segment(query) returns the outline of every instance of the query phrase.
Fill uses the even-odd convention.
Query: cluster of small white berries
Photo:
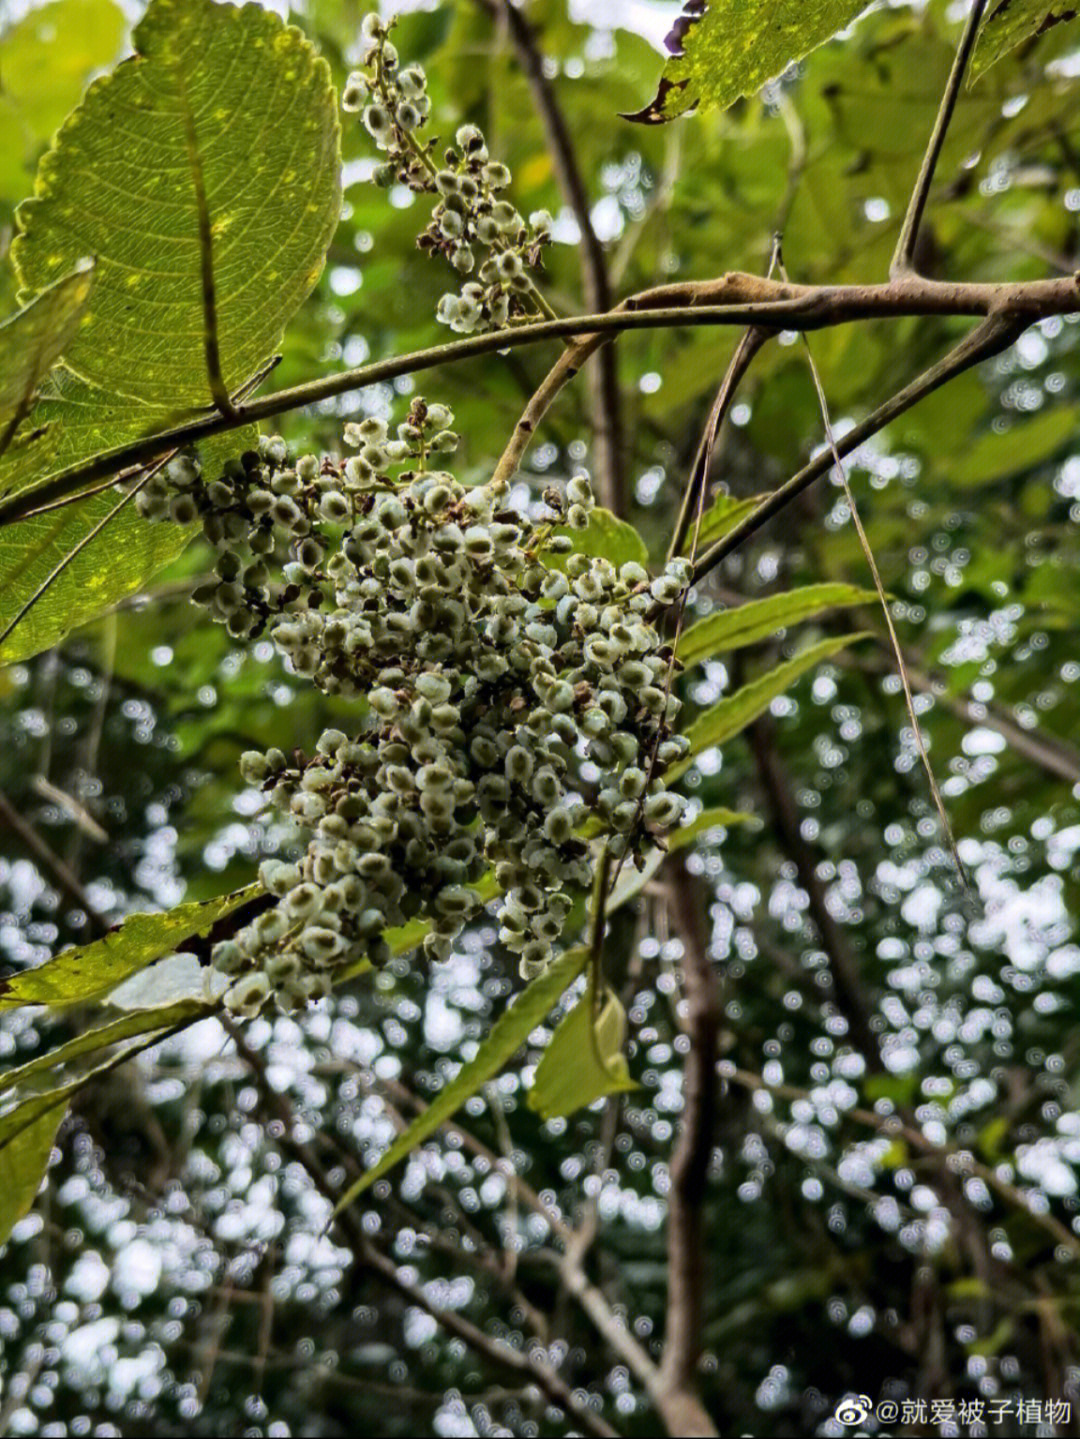
[[[677,559],[655,580],[640,566],[576,553],[568,530],[587,527],[594,497],[583,475],[545,493],[545,508],[532,518],[507,507],[504,493],[489,484],[465,489],[449,472],[428,467],[457,443],[448,409],[416,398],[393,440],[381,419],[347,426],[348,459],[289,458],[282,440],[270,437],[207,485],[192,459],[177,460],[138,499],[145,514],[187,522],[199,515],[218,554],[215,577],[193,595],[237,636],[266,632],[294,670],[328,692],[367,698],[368,722],[354,735],[327,730],[310,757],[250,751],[241,758],[242,775],[309,836],[299,862],[266,861],[260,878],[278,903],[213,951],[213,964],[233,980],[226,1002],[241,1015],[255,1014],[271,994],[288,1010],[327,993],[333,971],[366,958],[378,965],[388,956],[384,932],[419,916],[431,924],[423,947],[430,958],[447,958],[454,938],[484,905],[474,885],[491,865],[501,891],[499,939],[519,956],[522,976],[534,978],[549,961],[578,891],[590,883],[589,833],[604,832],[615,856],[636,857],[680,822],[686,801],[664,788],[663,772],[686,753],[687,741],[671,732],[680,704],[670,693],[671,654],[649,617],[679,597],[689,580],[688,564]]]
[[[385,187],[401,182],[416,192],[438,196],[431,220],[417,242],[423,250],[444,255],[461,276],[471,276],[457,292],[449,292],[441,298],[436,316],[458,334],[505,326],[512,319],[536,316],[535,288],[528,272],[540,266],[543,247],[550,242],[552,219],[548,211],[535,211],[526,222],[511,203],[500,196],[512,180],[506,165],[491,159],[482,133],[474,124],[458,128],[454,146],[445,150],[440,162],[435,155],[438,141],[417,139],[431,112],[424,71],[416,64],[402,70],[396,49],[388,38],[392,23],[370,14],[362,23],[363,66],[350,75],[343,92],[343,108],[361,112],[363,124],[388,159],[374,171],[374,182]]]

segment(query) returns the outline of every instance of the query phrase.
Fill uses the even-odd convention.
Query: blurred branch
[[[747,735],[759,778],[771,810],[780,847],[795,865],[800,885],[807,893],[811,915],[823,949],[828,959],[837,1009],[847,1021],[852,1043],[862,1055],[870,1071],[880,1073],[883,1069],[880,1048],[871,1026],[872,1006],[861,983],[858,961],[848,943],[847,936],[830,911],[825,888],[817,874],[814,857],[801,832],[798,810],[787,773],[775,746],[775,727],[770,719],[762,718],[749,727]]]
[[[360,1268],[378,1276],[382,1281],[495,1366],[507,1369],[534,1385],[587,1432],[605,1439],[617,1439],[617,1432],[588,1406],[580,1401],[551,1365],[486,1334],[456,1311],[438,1306],[423,1289],[406,1278],[395,1263],[376,1249],[351,1208],[334,1217],[332,1225]],[[220,1018],[239,1055],[251,1074],[264,1116],[282,1126],[275,1138],[276,1145],[304,1169],[315,1189],[334,1207],[341,1195],[310,1144],[296,1138],[296,1120],[290,1100],[271,1085],[263,1055],[246,1043],[239,1026],[225,1015]]]
[[[36,828],[17,811],[4,792],[0,789],[0,818],[57,885],[85,914],[88,927],[99,936],[106,934],[110,927],[108,920],[97,910],[75,873],[53,849]]]
[[[683,1113],[679,1136],[669,1166],[668,1222],[667,1226],[668,1290],[662,1380],[667,1392],[666,1408],[677,1415],[678,1427],[670,1432],[688,1435],[716,1435],[716,1429],[697,1396],[695,1379],[703,1329],[703,1293],[707,1271],[703,1261],[703,1209],[717,1120],[717,1075],[718,1031],[722,1015],[719,987],[710,954],[704,918],[706,903],[703,887],[689,874],[681,853],[670,860],[667,879],[669,914],[683,942],[682,970],[683,994],[680,1015],[688,1041],[683,1080]]]

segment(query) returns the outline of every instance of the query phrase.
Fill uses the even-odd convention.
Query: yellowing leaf
[[[57,1132],[67,1110],[68,1102],[65,1098],[43,1109],[5,1145],[0,1146],[0,1245],[6,1243],[15,1225],[30,1209],[44,1178]]]
[[[103,998],[122,981],[164,955],[183,949],[184,941],[207,934],[215,924],[264,892],[256,884],[212,900],[182,904],[164,913],[134,914],[96,942],[67,950],[38,967],[0,981],[0,1011],[26,1005],[65,1006]]]

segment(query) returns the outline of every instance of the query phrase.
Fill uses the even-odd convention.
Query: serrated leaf
[[[554,961],[547,971],[525,989],[495,1023],[477,1053],[441,1091],[429,1107],[398,1136],[380,1160],[348,1189],[336,1206],[335,1213],[339,1213],[440,1127],[474,1094],[501,1071],[583,969],[587,959],[587,949],[577,948],[568,951]]]
[[[0,1072],[0,1093],[22,1088],[81,1058],[128,1039],[166,1029],[185,1020],[198,1018],[213,1012],[215,1006],[193,999],[186,999],[175,1003],[130,1011],[118,1019],[80,1034],[51,1050],[35,1056],[19,1066]]]
[[[726,108],[743,96],[752,95],[796,61],[831,38],[867,8],[867,0],[688,0],[665,42],[672,55],[665,66],[656,97],[643,111],[623,117],[641,123],[662,123],[698,109]]]
[[[27,1213],[32,1206],[46,1173],[56,1135],[67,1110],[67,1098],[45,1109],[6,1145],[0,1147],[0,1246],[6,1243],[14,1227]]]
[[[971,62],[968,80],[969,85],[1009,52],[1024,42],[1035,38],[1057,25],[1078,18],[1080,7],[1075,0],[999,0],[983,21]]]
[[[252,885],[213,900],[181,904],[164,913],[133,914],[102,938],[87,945],[70,949],[34,969],[0,980],[0,1011],[26,1005],[66,1006],[101,999],[125,979],[166,954],[182,949],[185,941],[206,935],[213,925],[262,893],[260,885]]]
[[[649,560],[647,547],[635,528],[603,507],[596,507],[589,512],[589,523],[586,529],[576,530],[566,526],[556,527],[554,534],[569,537],[573,544],[573,553],[606,558],[616,567],[631,560],[645,566]],[[564,570],[568,556],[545,553],[542,557],[544,564],[553,569]]]
[[[864,634],[850,634],[821,641],[751,682],[709,708],[685,732],[691,746],[688,757],[670,769],[666,777],[670,783],[687,769],[697,755],[732,738],[765,712],[774,699],[783,694],[804,674],[857,640],[863,638]]]
[[[126,27],[125,16],[113,0],[58,0],[31,9],[19,22],[5,29],[0,39],[3,55],[3,83],[0,89],[0,196],[9,201],[21,200],[29,192],[39,152],[78,101],[91,73],[116,59]]]
[[[681,637],[677,649],[678,658],[689,667],[713,656],[749,645],[770,637],[780,629],[806,620],[831,609],[878,602],[876,592],[845,584],[834,583],[808,586],[741,605],[709,616],[690,627]]]
[[[73,372],[106,390],[155,405],[201,405],[210,397],[205,360],[199,177],[205,192],[223,378],[231,391],[250,378],[273,353],[285,324],[318,279],[340,209],[338,119],[329,68],[302,34],[256,4],[239,8],[207,0],[153,0],[133,36],[137,53],[91,87],[42,160],[33,198],[20,206],[12,257],[25,289],[36,294],[82,254],[98,260],[98,282],[78,337],[65,356]]]
[[[0,447],[5,447],[16,424],[28,411],[39,385],[58,360],[75,333],[91,292],[94,276],[92,263],[84,259],[69,273],[44,290],[29,304],[0,324]]]
[[[623,1050],[627,1026],[625,1010],[614,991],[606,989],[598,1006],[594,987],[591,983],[556,1029],[540,1061],[527,1097],[528,1106],[545,1120],[570,1114],[610,1094],[628,1091],[639,1086],[631,1079]]]

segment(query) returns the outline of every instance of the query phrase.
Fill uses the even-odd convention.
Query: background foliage
[[[686,693],[702,709],[815,641],[837,652],[684,780],[700,803],[755,817],[696,834],[682,884],[660,874],[612,924],[613,983],[627,1009],[630,1092],[546,1122],[525,1103],[525,1083],[560,1015],[537,1021],[525,1056],[359,1200],[353,1212],[371,1248],[412,1292],[326,1234],[330,1206],[283,1137],[285,1104],[340,1193],[474,1054],[518,982],[490,927],[469,933],[452,963],[424,973],[402,958],[299,1019],[260,1018],[235,1045],[212,1018],[78,1090],[66,1122],[48,1102],[18,1141],[33,1159],[55,1146],[48,1190],[0,1256],[1,1433],[579,1433],[535,1387],[437,1325],[431,1306],[558,1367],[567,1384],[621,1434],[657,1432],[652,1396],[591,1322],[560,1257],[572,1225],[583,1270],[646,1353],[659,1361],[668,1277],[663,1238],[672,1140],[683,1101],[680,966],[693,902],[724,994],[718,1046],[726,1070],[705,1201],[702,1399],[720,1432],[824,1433],[840,1396],[1076,1399],[1080,1141],[1077,1044],[1080,773],[1078,330],[1071,316],[1033,327],[1008,354],[937,393],[858,453],[851,478],[900,628],[935,766],[976,895],[961,894],[926,790],[878,613],[830,611],[703,665]],[[270,652],[193,622],[186,598],[209,558],[125,512],[10,637],[0,690],[0,955],[13,976],[134,911],[209,900],[242,887],[286,837],[256,821],[258,796],[238,791],[237,754],[250,746],[309,743],[342,709],[285,673]],[[571,20],[560,3],[528,6],[572,133],[616,294],[732,268],[761,272],[778,227],[793,280],[825,283],[883,277],[956,45],[955,17],[944,3],[882,5],[753,97],[674,126],[622,122],[654,92],[660,59],[636,32]],[[949,134],[918,259],[924,274],[1001,282],[1074,272],[1080,265],[1080,113],[1074,31],[1062,23],[988,67],[964,96]],[[343,210],[320,278],[287,327],[270,389],[432,343],[445,273],[415,249],[419,207],[405,190],[375,191],[366,137],[345,129]],[[563,206],[545,133],[508,36],[483,5],[460,0],[403,19],[398,49],[425,62],[440,126],[475,120],[514,170],[518,205],[558,216],[546,290],[559,309],[581,310],[576,222]],[[626,515],[658,560],[734,333],[708,328],[625,335],[617,348],[631,489]],[[48,140],[90,79],[128,44],[123,16],[108,0],[52,0],[4,32],[0,111],[0,224],[6,235]],[[839,489],[824,484],[731,560],[694,596],[696,624],[802,584],[866,588],[870,580]],[[783,336],[760,354],[722,437],[716,467],[736,499],[773,489],[821,444],[821,419],[802,348]],[[838,433],[941,353],[962,329],[954,319],[924,318],[839,327],[811,339]],[[526,350],[440,370],[422,389],[455,409],[466,478],[483,479],[550,357]],[[117,501],[115,490],[2,532],[0,586],[18,605]],[[89,371],[53,379],[41,404],[66,417],[56,467],[144,431],[150,416],[86,406]],[[524,481],[536,492],[591,457],[587,390],[568,390],[531,451]],[[296,444],[336,447],[343,420],[402,401],[407,378],[290,414],[281,429]],[[87,1013],[10,1010],[0,1027],[0,1055],[13,1067],[86,1031]],[[295,17],[341,84],[354,56],[359,11],[347,0],[311,0]],[[147,980],[125,1002],[169,1005],[190,986],[190,965]],[[286,316],[266,311],[265,335],[237,316],[252,362],[265,359]],[[178,310],[155,345],[169,355],[198,284],[190,262]],[[134,1032],[118,1004],[93,1017],[135,1047],[165,1025]],[[156,953],[207,928],[215,908],[190,910]],[[76,887],[33,851],[7,811],[33,826]],[[282,234],[276,211],[251,237],[265,257]],[[8,256],[0,272],[6,311],[21,287]],[[23,483],[25,454],[12,446],[3,484]],[[29,357],[36,338],[0,332]],[[872,639],[840,648],[856,622]]]

